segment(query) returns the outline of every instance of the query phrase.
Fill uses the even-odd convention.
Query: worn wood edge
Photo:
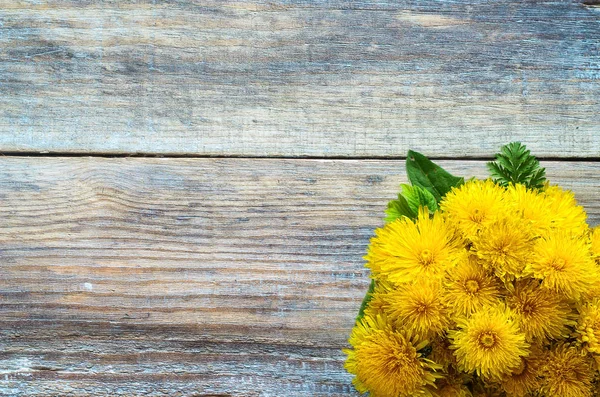
[[[74,158],[81,157],[114,159],[123,158],[160,158],[183,159],[237,159],[258,160],[262,159],[281,160],[331,160],[366,161],[370,160],[383,161],[406,161],[406,153],[399,153],[395,155],[383,154],[379,155],[375,154],[367,157],[350,155],[297,155],[291,154],[287,155],[235,154],[198,154],[182,152],[169,153],[159,152],[149,152],[139,153],[122,152],[74,151],[41,151],[37,152],[17,151],[5,151],[0,153],[0,157],[58,158]],[[459,155],[452,156],[440,154],[425,149],[423,152],[429,159],[437,161],[487,161],[494,160],[495,156],[503,146],[499,146],[487,153],[474,153],[464,152]],[[539,154],[535,153],[537,159],[548,161],[575,162],[593,162],[600,161],[600,155],[587,157],[568,154],[560,157],[553,153]],[[505,142],[521,142],[518,140],[510,140]]]

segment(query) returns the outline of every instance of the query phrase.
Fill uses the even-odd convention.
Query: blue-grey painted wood
[[[122,2],[63,0],[22,1],[0,0],[0,152],[140,153],[251,156],[382,157],[404,155],[409,147],[437,157],[488,157],[507,141],[521,140],[542,157],[596,157],[600,156],[600,10],[575,1],[456,0],[392,1],[355,0],[303,1],[235,1],[145,0]]]
[[[362,259],[374,228],[380,226],[386,202],[395,197],[401,182],[406,182],[401,161],[230,159],[26,158],[0,157],[0,397],[208,396],[353,396],[350,376],[343,371],[343,348],[369,281]],[[588,211],[591,225],[600,224],[600,162],[544,162],[551,180],[572,189]],[[483,161],[445,161],[440,164],[459,176],[486,175]]]

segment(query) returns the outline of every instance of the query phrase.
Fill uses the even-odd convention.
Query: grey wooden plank
[[[257,156],[382,157],[403,155],[409,147],[436,156],[487,157],[508,140],[522,140],[542,157],[598,157],[600,153],[600,28],[600,11],[575,1],[523,1],[501,0],[413,1],[333,0],[325,2],[294,0],[274,2],[261,0],[235,1],[146,0],[121,2],[60,0],[28,1],[0,0],[0,152],[139,153]]]
[[[386,201],[395,197],[399,184],[406,181],[402,161],[234,159],[62,158],[0,157],[0,396],[50,397],[59,395],[80,396],[352,396],[350,377],[343,371],[343,349],[368,281],[362,258],[374,228],[381,225]],[[596,198],[600,185],[600,162],[544,162],[551,180],[573,190],[589,213],[590,224],[600,224],[600,204]],[[483,161],[445,161],[441,164],[460,176],[485,176]]]

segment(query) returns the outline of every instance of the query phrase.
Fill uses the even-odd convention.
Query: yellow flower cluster
[[[594,397],[600,394],[600,229],[589,229],[583,208],[577,204],[572,193],[548,184],[542,189],[529,189],[519,183],[503,187],[489,180],[471,180],[447,193],[434,213],[422,207],[416,220],[402,217],[376,230],[365,258],[376,285],[363,316],[353,329],[347,354],[346,369],[355,376],[353,381],[357,390],[373,397],[398,397],[421,396],[457,397],[482,396]]]

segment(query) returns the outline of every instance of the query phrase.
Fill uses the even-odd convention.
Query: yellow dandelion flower
[[[446,338],[438,337],[431,340],[430,346],[431,350],[429,357],[431,360],[440,365],[445,369],[448,369],[456,365],[456,359],[449,340]]]
[[[573,192],[564,190],[558,186],[549,186],[544,190],[544,194],[550,206],[549,212],[552,216],[551,225],[555,228],[579,236],[583,235],[588,229],[586,222],[587,216],[582,206],[577,205]]]
[[[461,384],[447,384],[441,385],[437,393],[438,397],[472,397],[472,394],[466,386]]]
[[[375,288],[369,301],[364,311],[365,315],[375,318],[379,315],[383,315],[389,307],[389,295],[394,289],[393,284],[385,280],[377,280],[376,283]]]
[[[543,341],[547,339],[555,339],[568,336],[567,326],[574,324],[572,320],[573,316],[571,309],[567,303],[558,295],[550,290],[540,288],[538,280],[530,280],[517,282],[514,291],[506,297],[507,304],[514,314],[520,329],[525,333],[527,342],[538,341]]]
[[[415,222],[405,218],[394,221],[375,231],[376,235],[371,241],[368,253],[365,258],[368,262],[367,265],[375,275],[381,277],[398,284],[411,282],[419,278],[441,278],[445,270],[454,263],[461,248],[456,236],[454,229],[447,224],[441,214],[437,212],[431,218],[427,212],[421,211],[418,218]]]
[[[454,367],[450,366],[445,371],[444,378],[440,379],[436,382],[436,392],[438,397],[472,397],[472,393],[466,385],[472,381],[472,377],[471,375],[458,372]]]
[[[521,362],[521,357],[529,355],[529,344],[525,341],[525,337],[511,317],[509,310],[500,306],[476,312],[472,315],[457,322],[458,330],[452,330],[448,331],[457,360],[460,369],[467,372],[475,372],[484,378],[491,379],[497,379],[517,368]]]
[[[593,353],[600,354],[600,300],[596,298],[596,300],[582,304],[579,308],[579,316],[576,328],[577,341],[582,345],[585,351],[588,351]]]
[[[538,390],[541,384],[540,379],[541,371],[541,367],[543,363],[543,355],[540,348],[532,348],[530,355],[527,357],[522,357],[520,365],[509,374],[505,375],[500,382],[504,391],[510,396],[517,397],[523,397],[528,396]]]
[[[532,236],[527,226],[517,220],[502,219],[482,229],[480,233],[473,239],[473,245],[478,257],[482,259],[482,263],[486,266],[492,268],[496,275],[504,280],[511,280],[515,278],[524,276],[525,270],[531,255],[531,246]]]
[[[479,180],[473,180],[467,182],[459,187],[451,190],[444,198],[440,204],[441,210],[445,212],[452,223],[456,224],[463,234],[468,238],[475,236],[479,230],[491,224],[496,221],[498,217],[506,213],[509,207],[505,200],[505,189],[495,184],[490,180],[483,181]]]
[[[593,397],[600,397],[600,381],[596,381],[595,385],[592,386],[593,390],[594,390],[593,395]]]
[[[597,226],[592,230],[591,235],[591,251],[594,258],[597,262],[600,262],[600,226]]]
[[[600,299],[600,265],[596,265],[596,268],[594,273],[590,275],[591,281],[592,286],[590,288],[587,292],[583,294],[583,299],[589,300]]]
[[[441,375],[435,372],[442,368],[424,357],[417,351],[425,347],[426,343],[418,343],[409,332],[395,331],[385,317],[379,316],[375,318],[366,316],[354,327],[349,341],[353,348],[343,350],[347,355],[345,367],[350,373],[355,375],[353,382],[358,391],[362,393],[369,392],[372,397],[407,397],[411,396],[434,397],[429,389]]]
[[[594,260],[595,264],[592,272],[588,274],[588,278],[590,282],[591,286],[588,290],[583,293],[582,299],[589,301],[596,299],[600,299],[600,262]]]
[[[487,389],[480,392],[476,392],[472,395],[475,397],[506,397],[506,395],[500,391],[496,390]]]
[[[473,255],[466,253],[461,258],[457,266],[448,272],[446,278],[446,299],[454,315],[468,315],[486,306],[491,306],[497,304],[500,294],[500,284],[496,278],[490,274],[478,263],[478,259]]]
[[[514,184],[507,187],[507,199],[516,215],[520,217],[528,228],[532,231],[533,235],[537,236],[550,229],[552,222],[552,214],[550,210],[550,203],[546,196],[537,190],[527,189],[526,185],[518,184]]]
[[[505,393],[502,390],[499,385],[493,384],[485,384],[480,378],[478,381],[474,382],[473,387],[473,397],[506,397]]]
[[[492,390],[486,389],[488,390],[477,391],[479,392],[474,392],[473,395],[475,397],[507,397],[501,391],[497,390]]]
[[[389,293],[389,306],[386,312],[388,319],[395,323],[397,328],[403,328],[410,329],[421,340],[429,339],[444,332],[449,323],[446,306],[443,300],[441,281],[437,280],[420,279],[413,284],[406,284],[399,286],[397,290]]]
[[[534,254],[531,266],[531,271],[535,277],[543,280],[542,287],[550,289],[576,300],[593,286],[596,280],[592,276],[596,274],[596,266],[590,254],[588,245],[586,241],[560,232],[555,232],[537,240],[534,246]]]
[[[592,360],[587,356],[583,356],[576,348],[563,344],[553,348],[547,355],[544,361],[543,370],[543,380],[542,387],[538,390],[543,396],[554,397],[591,397],[593,394],[592,383],[594,376],[594,370]]]

